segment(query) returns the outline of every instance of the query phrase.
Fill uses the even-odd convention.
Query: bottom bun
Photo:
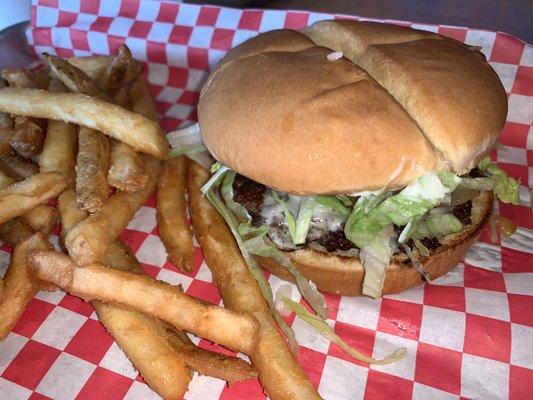
[[[324,253],[310,249],[305,249],[285,253],[302,274],[316,284],[319,290],[325,292],[351,296],[357,296],[361,295],[364,272],[360,259],[353,257],[343,257]],[[480,232],[492,213],[493,207],[493,196],[491,192],[480,192],[478,196],[472,200],[471,224],[467,225],[459,232],[445,237],[440,247],[430,252],[429,257],[419,257],[420,261],[433,280],[447,273],[458,265],[468,250],[477,239]],[[394,257],[387,270],[382,294],[394,294],[423,283],[422,277],[412,266],[408,258],[404,255],[399,255]],[[286,269],[271,258],[255,257],[260,265],[273,274],[285,280],[294,282],[294,278]]]

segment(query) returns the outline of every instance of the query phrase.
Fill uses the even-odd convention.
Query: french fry
[[[76,190],[78,202],[81,208],[90,212],[94,213],[100,209],[109,196],[109,187],[107,183],[107,174],[109,167],[109,143],[107,138],[98,131],[84,127],[80,127],[78,141],[78,151],[76,163]]]
[[[128,47],[124,44],[119,47],[118,53],[109,64],[100,77],[99,81],[102,88],[112,95],[116,95],[121,89],[138,78],[142,70],[140,63],[132,57],[132,55]]]
[[[139,100],[136,96],[132,95],[130,87],[133,81],[138,78],[141,71],[141,67],[139,63],[133,59],[127,46],[123,45],[119,49],[119,53],[108,66],[102,75],[100,83],[108,92],[115,95],[115,100],[118,104],[125,105],[131,103],[133,108]],[[136,191],[141,189],[145,185],[148,178],[139,154],[135,152],[132,147],[123,142],[119,142],[112,145],[111,162],[111,166],[109,171],[108,180],[110,185],[124,191]],[[157,123],[157,118],[150,118],[153,116],[145,116],[149,119]]]
[[[0,113],[0,157],[6,156],[11,154],[12,150],[11,144],[11,140],[13,135],[13,126],[14,122],[12,117],[6,113]],[[5,87],[4,81],[0,78],[0,88]]]
[[[111,145],[110,167],[107,179],[108,184],[123,191],[136,191],[140,190],[146,185],[148,178],[141,156],[132,149],[132,147],[122,142],[114,141]]]
[[[97,83],[81,70],[67,61],[55,56],[45,53],[44,52],[43,56],[51,70],[60,81],[69,89],[73,92],[78,92],[110,102],[113,102],[112,98],[103,90],[97,85]]]
[[[26,223],[34,232],[40,231],[47,235],[54,229],[57,224],[59,217],[58,212],[55,208],[44,204],[42,204],[29,211],[20,217],[22,221]]]
[[[73,174],[74,168],[76,164],[76,150],[78,139],[76,126],[62,121],[48,120],[47,133],[42,152],[39,159],[40,172],[58,172],[66,175]]]
[[[158,323],[156,328],[161,330],[167,341],[182,354],[186,364],[192,369],[203,375],[215,377],[226,381],[231,386],[233,383],[257,377],[257,371],[248,363],[236,357],[231,357],[209,351],[204,350],[194,345],[185,332],[176,330],[162,323]]]
[[[5,295],[4,282],[2,277],[0,277],[0,304],[4,301],[5,297]]]
[[[157,192],[157,221],[161,238],[170,259],[177,267],[185,271],[191,271],[194,265],[194,250],[192,238],[192,233],[186,222],[185,176],[185,157],[166,160],[158,183]]]
[[[168,143],[161,129],[157,124],[142,116],[115,105],[78,93],[57,93],[34,89],[0,88],[0,112],[49,119],[54,119],[73,123],[97,130],[120,141],[127,143],[137,150],[163,159],[167,157]]]
[[[34,297],[38,290],[38,287],[29,278],[27,274],[27,260],[28,252],[32,250],[50,250],[54,248],[48,241],[46,236],[39,232],[25,239],[16,245],[12,254],[10,264],[4,278],[4,300],[0,305],[0,340],[4,339],[9,333],[22,314],[28,302]]]
[[[140,313],[96,301],[92,301],[100,320],[150,386],[164,398],[169,398],[173,394],[177,399],[180,391],[177,387],[188,384],[191,375],[183,375],[181,367],[175,367],[176,363],[185,363],[202,374],[208,374],[231,382],[247,379],[256,375],[250,365],[239,359],[225,356],[196,348],[184,333],[176,331],[160,321],[146,316]],[[117,269],[142,274],[142,269],[129,248],[117,239],[109,248],[103,259],[103,263]],[[74,191],[68,189],[57,199],[62,221],[62,236],[89,215],[85,212],[77,209]]]
[[[17,179],[10,175],[9,172],[4,169],[0,163],[0,189],[6,188],[7,187],[11,185],[17,181]]]
[[[6,188],[0,189],[0,224],[25,213],[31,210],[41,203],[45,202],[59,195],[70,184],[64,175],[57,173],[40,173],[30,178],[13,184]]]
[[[20,157],[16,156],[8,156],[0,158],[0,167],[9,174],[9,175],[17,180],[26,179],[38,173],[40,168],[35,164],[30,161]]]
[[[14,246],[21,241],[26,238],[32,235],[35,231],[26,223],[25,223],[21,217],[17,217],[10,220],[0,225],[0,240],[12,246]]]
[[[12,135],[10,142],[13,149],[21,156],[25,158],[30,158],[40,153],[43,144],[44,136],[43,130],[44,126],[43,122],[36,119],[17,115],[14,118],[14,123]],[[31,73],[22,69],[6,69],[1,72],[2,77],[8,81],[10,87],[15,88],[24,88],[28,89],[37,88],[38,84],[32,77]]]
[[[14,122],[13,135],[10,144],[17,154],[25,158],[30,158],[40,153],[42,149],[44,139],[43,124],[37,119],[24,116],[15,116]]]
[[[142,190],[135,192],[124,192],[118,191],[110,197],[98,211],[72,229],[65,238],[65,244],[71,257],[79,264],[83,266],[100,261],[109,246],[118,236],[121,231],[125,228],[136,212],[146,201],[154,191],[160,171],[160,161],[150,156],[143,156],[149,177],[147,184]]]
[[[1,77],[5,79],[8,83],[10,87],[21,88],[32,88],[45,89],[48,85],[50,80],[49,76],[45,70],[34,71],[30,71],[23,69],[12,69],[8,68],[4,69],[0,72]]]
[[[185,330],[224,346],[232,350],[252,354],[256,346],[257,323],[253,317],[203,302],[185,294],[177,288],[144,275],[122,271],[96,264],[80,268],[67,256],[53,251],[35,251],[30,254],[31,275],[38,281],[48,282],[86,300],[98,300],[108,303],[118,303],[128,308],[160,319],[169,323],[178,329]]]
[[[108,55],[104,56],[92,55],[94,56],[78,57],[74,57],[68,58],[68,62],[81,70],[88,76],[97,82],[105,70],[113,60],[116,56],[110,56]]]
[[[259,372],[259,378],[268,396],[273,400],[312,399],[320,399],[320,397],[282,338],[271,314],[256,282],[250,273],[223,218],[202,194],[200,189],[210,176],[206,170],[196,163],[188,162],[187,174],[188,178],[189,206],[195,234],[199,241],[206,261],[213,274],[213,279],[227,308],[239,312],[253,314],[257,319],[260,326],[258,344],[255,352],[250,357],[252,364]]]
[[[148,82],[144,78],[140,77],[131,85],[130,91],[130,96],[135,100],[132,105],[132,111],[138,114],[142,115],[152,121],[157,122],[159,117],[158,116],[153,98],[151,94]],[[161,130],[160,134],[164,134]]]
[[[106,329],[112,336],[150,387],[162,397],[170,399],[181,399],[186,391],[192,376],[181,355],[171,348],[164,338],[156,331],[152,329],[150,323],[151,319],[135,311],[123,309],[115,305],[108,305],[93,299],[91,303],[94,307],[100,320]],[[67,232],[88,216],[87,212],[77,208],[77,203],[74,190],[67,190],[58,197],[58,207],[61,217],[62,228],[60,236],[63,240]],[[103,258],[104,263],[111,265],[116,269],[138,273],[143,273],[138,262],[127,246],[116,240],[111,245]]]

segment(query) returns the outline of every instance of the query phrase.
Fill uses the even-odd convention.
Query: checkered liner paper
[[[533,221],[529,188],[533,183],[533,47],[507,34],[464,28],[414,24],[395,22],[446,35],[473,45],[479,45],[502,81],[509,96],[509,114],[499,145],[491,155],[509,174],[521,179],[522,207],[500,205],[500,212],[518,225],[516,235],[491,244],[486,230],[458,268],[433,283],[378,300],[327,295],[330,323],[344,340],[378,358],[399,347],[406,347],[406,358],[391,365],[369,367],[350,358],[299,320],[288,317],[300,343],[299,360],[322,396],[327,399],[446,399],[467,398],[490,399],[524,399],[533,397]],[[261,32],[281,28],[300,29],[316,21],[340,16],[304,12],[243,10],[143,0],[33,0],[32,22],[26,36],[36,53],[47,52],[65,57],[115,53],[120,44],[126,43],[137,58],[145,63],[164,128],[168,131],[194,122],[199,90],[209,71],[228,49]],[[143,382],[121,351],[99,323],[90,304],[60,292],[50,293],[40,292],[30,304],[11,334],[0,345],[0,399],[151,399],[158,398]],[[168,260],[156,228],[154,202],[152,198],[137,214],[121,237],[133,249],[147,273],[158,279],[183,286],[187,294],[221,305],[219,294],[211,282],[210,272],[197,249],[195,270],[189,275],[181,274]],[[229,389],[223,381],[195,375],[186,398],[190,400],[229,399],[264,399],[258,380],[240,383]],[[4,245],[0,249],[0,275],[7,269],[11,249]],[[274,290],[282,283],[270,275],[269,280]],[[196,339],[200,346],[213,349],[213,344]]]

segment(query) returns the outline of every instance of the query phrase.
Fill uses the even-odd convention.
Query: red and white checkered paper
[[[401,24],[437,32],[474,45],[479,45],[500,77],[509,95],[509,113],[500,146],[491,154],[509,174],[522,180],[521,197],[524,206],[500,205],[500,212],[518,225],[517,234],[496,244],[491,243],[486,232],[456,269],[433,283],[378,300],[327,295],[330,321],[341,338],[370,354],[379,357],[398,347],[406,347],[407,358],[388,366],[368,366],[353,360],[297,319],[289,318],[300,345],[299,360],[322,396],[327,399],[449,399],[466,398],[489,399],[524,399],[533,397],[533,223],[529,187],[533,185],[533,47],[507,34],[466,28],[414,24],[395,21]],[[32,25],[26,34],[36,53],[47,52],[65,57],[115,53],[120,44],[127,43],[137,59],[145,62],[164,128],[168,131],[194,122],[199,90],[209,71],[228,49],[261,32],[279,28],[300,29],[316,21],[342,16],[304,12],[244,10],[144,0],[32,0]],[[158,398],[143,382],[119,348],[98,322],[91,305],[61,292],[42,293],[32,301],[11,334],[0,345],[0,399],[151,399]],[[184,276],[168,261],[156,227],[153,198],[138,213],[120,237],[132,248],[149,275],[174,284],[181,283],[187,293],[217,304],[222,303],[198,248],[194,273]],[[256,380],[238,384],[231,388],[215,378],[195,376],[186,399],[264,399],[261,387]],[[10,249],[5,245],[0,248],[0,275],[7,268]],[[268,278],[275,290],[281,283],[275,276]],[[214,346],[202,339],[199,344],[207,349]]]

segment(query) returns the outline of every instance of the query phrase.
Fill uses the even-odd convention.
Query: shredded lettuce
[[[402,247],[406,253],[410,260],[413,267],[422,275],[426,282],[431,282],[431,279],[428,272],[426,271],[421,262],[417,259],[416,258],[412,252],[412,250],[406,244],[402,244]]]
[[[386,198],[378,203],[379,196],[366,196],[359,198],[345,226],[345,234],[347,238],[359,247],[369,244],[387,224],[393,223],[398,226],[406,226],[413,218],[421,216],[444,200],[459,184],[460,178],[450,173],[438,173],[430,172],[416,180],[397,194]],[[378,204],[369,211],[369,205]]]
[[[264,236],[268,231],[268,226],[265,225],[266,229],[262,229],[257,235],[245,241],[244,244],[248,251],[252,254],[267,258],[271,258],[283,266],[295,277],[296,283],[301,294],[317,314],[324,319],[327,318],[327,310],[324,297],[311,282],[306,279],[285,254],[274,247],[265,243]]]
[[[172,149],[169,153],[169,157],[172,158],[184,155],[200,164],[207,170],[213,161],[202,140],[199,124],[197,123],[184,128],[170,133],[167,136]]]
[[[452,213],[436,213],[434,214],[428,214],[421,218],[413,218],[404,228],[398,239],[399,243],[404,243],[410,239],[416,239],[418,240],[427,237],[435,237],[440,240],[447,235],[458,232],[462,229],[463,225]]]
[[[217,162],[211,167],[211,171],[214,172],[214,173],[205,185],[201,188],[201,191],[205,196],[209,190],[216,184],[225,172],[229,170],[229,168],[228,167]]]
[[[200,153],[208,151],[207,150],[207,149],[203,144],[199,144],[197,145],[185,146],[172,150],[168,154],[170,158],[173,158],[178,157],[182,155],[191,155]]]
[[[296,220],[291,212],[288,207],[287,203],[280,197],[278,192],[274,190],[272,190],[272,194],[276,202],[277,202],[282,206],[284,215],[285,216],[285,220],[287,223],[289,233],[293,241],[296,234]]]
[[[344,202],[336,196],[323,196],[315,196],[315,199],[318,204],[320,204],[345,217],[349,216],[351,212],[350,210],[351,204],[347,207]]]
[[[336,195],[335,197],[342,202],[342,203],[345,207],[352,208],[354,203],[354,198],[347,195]]]
[[[223,179],[220,191],[225,202],[230,211],[231,211],[240,218],[245,221],[251,221],[251,217],[247,210],[244,206],[239,203],[234,201],[233,198],[234,194],[233,189],[233,184],[236,174],[235,172],[230,170],[226,172]]]
[[[213,192],[214,185],[218,183],[219,179],[224,172],[223,167],[219,167],[215,174],[222,170],[222,172],[213,182],[205,192],[206,197],[222,216],[228,225],[235,239],[243,257],[252,275],[259,285],[261,292],[267,303],[272,314],[278,325],[287,337],[289,345],[292,351],[296,354],[297,348],[297,344],[294,332],[286,323],[276,309],[271,289],[258,263],[251,255],[244,244],[238,229],[239,224],[235,216],[229,210],[221,199]],[[212,177],[210,181],[214,178]]]
[[[383,359],[378,359],[367,356],[349,345],[341,339],[327,323],[322,319],[311,313],[302,305],[286,298],[282,298],[284,305],[295,313],[298,317],[318,331],[325,338],[338,345],[341,349],[354,358],[362,362],[370,364],[381,365],[389,364],[398,361],[404,357],[406,353],[406,348],[399,348]]]
[[[313,211],[315,200],[313,196],[308,196],[301,199],[300,206],[296,222],[296,225],[294,235],[292,238],[295,245],[301,244],[305,243],[308,231],[310,227]]]
[[[508,176],[504,171],[491,161],[490,157],[486,156],[478,165],[479,169],[488,173],[493,180],[494,188],[494,192],[500,201],[516,205],[520,204],[519,190],[520,182]]]
[[[394,235],[393,225],[389,224],[382,228],[378,235],[374,237],[371,242],[361,247],[360,254],[360,258],[365,270],[365,273],[362,290],[362,294],[375,298],[379,298],[382,292],[386,271],[395,248],[392,242]]]
[[[494,190],[494,180],[489,177],[482,177],[480,178],[462,178],[461,181],[460,186],[467,189],[482,190]]]

